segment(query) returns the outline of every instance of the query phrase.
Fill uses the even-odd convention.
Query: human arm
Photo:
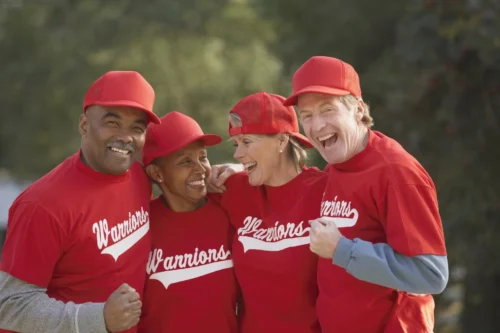
[[[65,248],[67,234],[56,218],[40,205],[30,201],[28,202],[15,202],[9,211],[7,235],[2,254],[2,259],[0,263],[0,327],[11,330],[22,332],[106,332],[106,328],[113,333],[134,326],[140,315],[140,306],[139,295],[127,285],[122,285],[118,290],[111,294],[106,303],[94,303],[76,304],[72,302],[65,303],[49,297],[46,293],[47,288],[52,278],[52,273]]]
[[[242,164],[232,164],[229,163],[216,165],[211,166],[211,171],[207,181],[207,188],[208,192],[213,193],[222,193],[227,189],[224,185],[227,179],[233,175],[237,173],[242,172],[246,169],[244,167]]]
[[[104,303],[94,303],[76,304],[72,302],[65,303],[49,297],[46,293],[46,289],[22,281],[4,272],[0,272],[0,328],[11,330],[17,332],[50,332],[57,333],[80,332],[88,332],[105,333],[107,332],[104,320]]]
[[[311,250],[324,258],[330,258],[334,264],[343,267],[352,275],[361,280],[412,293],[422,294],[442,292],[446,286],[449,274],[443,233],[434,188],[423,185],[406,185],[402,186],[388,186],[387,195],[379,203],[380,210],[387,236],[387,243],[379,243],[375,244],[359,239],[350,240],[342,236],[338,228],[325,217],[312,222],[311,237]]]

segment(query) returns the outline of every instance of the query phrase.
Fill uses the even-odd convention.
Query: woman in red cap
[[[234,234],[226,214],[212,199],[208,198],[205,181],[210,171],[210,165],[205,147],[215,145],[221,142],[221,137],[211,134],[204,134],[196,121],[180,112],[172,112],[161,118],[161,124],[148,127],[143,151],[143,161],[148,175],[161,189],[163,194],[150,202],[150,213],[152,246],[147,267],[147,277],[143,309],[143,316],[139,325],[139,332],[148,333],[179,332],[202,333],[237,333],[236,307],[237,285],[234,274],[230,243]]]
[[[229,133],[235,148],[234,157],[245,167],[246,171],[232,176],[225,183],[226,190],[222,195],[220,203],[230,217],[231,222],[237,230],[232,249],[235,271],[243,296],[240,328],[242,333],[273,333],[277,332],[298,333],[320,332],[314,305],[318,294],[316,278],[317,257],[309,249],[309,220],[317,217],[318,209],[327,178],[326,174],[315,168],[305,167],[306,149],[311,147],[309,141],[299,133],[298,122],[293,108],[282,106],[283,97],[261,92],[246,97],[239,101],[229,113]]]

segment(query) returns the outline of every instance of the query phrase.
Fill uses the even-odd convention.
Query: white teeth
[[[126,150],[118,149],[120,148],[111,147],[110,149],[115,152],[117,152],[123,154],[127,154],[130,153]]]
[[[189,185],[196,186],[203,186],[205,185],[205,181],[204,180],[200,180],[198,181],[192,181],[188,183]]]
[[[320,137],[318,137],[319,142],[320,141],[324,141],[334,136],[334,134],[330,134]]]
[[[246,170],[247,170],[253,166],[254,166],[258,163],[254,162],[251,162],[253,163],[244,163],[243,165]]]

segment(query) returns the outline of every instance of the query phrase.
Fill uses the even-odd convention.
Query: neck
[[[369,133],[368,128],[364,126],[360,126],[357,131],[355,139],[357,143],[354,147],[349,159],[355,156],[363,151],[366,147],[368,143],[369,139]]]
[[[303,171],[301,170],[297,170],[296,166],[287,158],[284,155],[278,166],[275,170],[272,178],[264,185],[276,187],[286,184],[292,180]]]
[[[198,201],[190,201],[172,194],[166,190],[162,189],[162,200],[166,207],[167,207],[174,212],[180,212],[178,213],[187,212],[191,212],[196,210],[202,207],[207,202],[207,198],[205,197]]]
[[[85,156],[86,155],[84,151],[85,150],[83,146],[80,149],[80,159],[82,162],[82,163],[86,165],[92,169],[98,171],[88,160]]]

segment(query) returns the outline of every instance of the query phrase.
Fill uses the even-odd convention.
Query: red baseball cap
[[[146,81],[142,75],[134,71],[111,71],[106,73],[95,81],[88,90],[84,98],[83,108],[85,113],[88,107],[92,105],[133,107],[144,111],[148,116],[150,122],[156,123],[160,123],[160,119],[153,111],[153,107],[155,99],[155,92],[151,85]]]
[[[233,128],[229,122],[229,135],[232,136],[240,134],[272,134],[285,133],[289,134],[295,138],[306,148],[311,148],[313,147],[305,136],[299,133],[299,127],[296,115],[294,109],[283,105],[285,98],[279,95],[264,93],[266,92],[260,92],[248,96],[240,100],[229,113],[237,113],[242,122],[242,126]]]
[[[202,140],[205,146],[212,146],[220,143],[223,139],[219,136],[214,134],[204,134],[198,123],[192,118],[177,111],[173,111],[160,118],[162,124],[153,124],[147,127],[145,142],[142,152],[142,159],[144,166],[149,165],[156,158],[173,153],[195,141]]]
[[[292,79],[292,84],[293,94],[285,100],[284,105],[289,106],[296,105],[299,95],[306,93],[318,93],[339,96],[343,96],[351,94],[357,97],[361,97],[361,91],[359,77],[354,68],[349,64],[337,58],[322,56],[314,56],[305,62],[295,73]]]

